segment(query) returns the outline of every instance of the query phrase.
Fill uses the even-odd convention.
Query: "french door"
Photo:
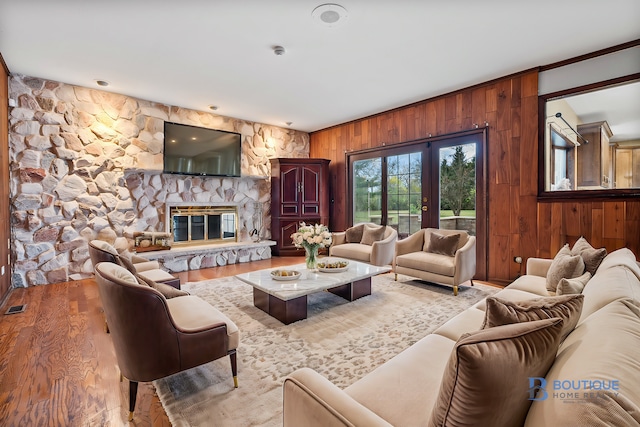
[[[425,227],[466,230],[477,238],[477,248],[484,248],[486,244],[486,213],[484,163],[485,132],[481,130],[391,146],[380,149],[368,150],[347,154],[351,224],[366,222],[388,225],[396,229],[401,239]],[[478,250],[478,278],[485,277],[484,250]]]

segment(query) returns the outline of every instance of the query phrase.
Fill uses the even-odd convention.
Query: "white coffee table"
[[[371,294],[371,277],[391,271],[390,266],[380,267],[349,260],[348,270],[341,272],[324,272],[307,270],[305,263],[286,267],[265,269],[237,275],[238,279],[249,284],[253,287],[253,293],[254,305],[282,322],[287,324],[307,318],[307,296],[316,292],[329,291],[341,297],[351,301]],[[280,269],[296,270],[301,273],[301,277],[293,281],[279,281],[272,278],[271,271]]]

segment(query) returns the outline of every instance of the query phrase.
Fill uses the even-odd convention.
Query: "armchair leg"
[[[234,382],[234,388],[238,388],[237,367],[237,355],[236,350],[231,350],[229,353],[233,378]]]
[[[398,275],[399,274],[395,273],[395,281],[398,281]]]
[[[458,294],[458,285],[454,285],[453,290],[454,297],[455,296],[459,295]]]
[[[134,381],[130,381],[130,388],[129,393],[130,397],[129,408],[129,415],[128,420],[131,421],[133,420],[133,415],[135,407],[138,387],[138,382]]]
[[[473,279],[470,279],[471,286],[474,286]]]

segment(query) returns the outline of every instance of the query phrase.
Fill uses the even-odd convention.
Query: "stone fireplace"
[[[179,246],[234,242],[238,241],[238,206],[182,205],[173,206],[168,204],[167,209],[168,224],[166,230],[172,235],[173,246]]]
[[[9,98],[16,103],[9,110],[9,150],[11,198],[11,230],[12,286],[21,287],[84,279],[93,276],[93,267],[87,251],[88,242],[95,239],[107,241],[119,250],[133,250],[137,233],[170,233],[167,206],[231,206],[235,214],[219,217],[220,221],[235,219],[235,227],[220,228],[218,243],[182,244],[182,234],[171,250],[149,251],[144,253],[148,259],[157,259],[172,272],[270,258],[270,204],[269,157],[309,157],[309,135],[304,132],[222,116],[33,77],[14,75],[9,77]],[[243,136],[241,178],[186,176],[163,173],[163,130],[165,121],[236,132]],[[216,218],[206,228],[207,235],[215,236]],[[190,241],[194,240],[193,223]]]

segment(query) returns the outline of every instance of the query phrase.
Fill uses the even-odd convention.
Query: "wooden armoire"
[[[273,255],[284,256],[304,255],[304,250],[294,246],[290,236],[297,231],[300,223],[329,225],[329,160],[323,159],[299,158],[276,158],[271,160],[271,235],[276,244],[272,249]]]

